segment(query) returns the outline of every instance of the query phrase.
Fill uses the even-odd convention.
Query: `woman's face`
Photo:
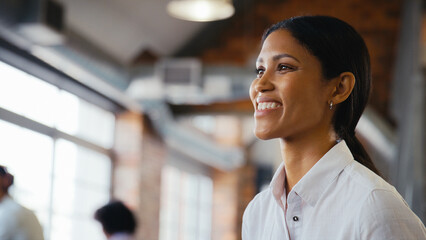
[[[322,74],[321,63],[286,30],[277,30],[269,35],[264,42],[256,63],[257,75],[256,79],[252,83],[250,89],[250,96],[255,109],[255,127],[254,131],[256,136],[261,139],[281,138],[291,140],[289,139],[306,136],[306,134],[313,134],[330,129],[331,115],[328,104],[330,97],[331,88],[327,82],[323,80]]]

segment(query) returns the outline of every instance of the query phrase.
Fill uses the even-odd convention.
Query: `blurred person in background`
[[[300,240],[340,239],[351,240],[377,240],[426,239],[426,229],[421,221],[412,211],[396,189],[380,177],[372,161],[355,135],[355,128],[368,101],[371,83],[371,75],[369,54],[363,39],[350,25],[336,18],[323,16],[301,16],[282,21],[267,29],[263,37],[263,44],[256,63],[257,77],[252,83],[250,90],[250,96],[255,108],[255,136],[264,140],[279,138],[283,161],[273,177],[269,188],[258,194],[250,203],[246,209],[243,217],[242,240],[281,240],[285,239]]]
[[[13,183],[14,177],[8,172],[6,167],[0,165],[0,240],[44,240],[42,228],[38,220],[32,211],[22,206],[15,201],[9,196],[8,191],[10,187]]]
[[[136,227],[136,221],[134,216],[131,210],[124,205],[121,201],[113,201],[98,209],[95,213],[95,219],[101,223],[104,233],[108,240],[135,240],[134,235]]]

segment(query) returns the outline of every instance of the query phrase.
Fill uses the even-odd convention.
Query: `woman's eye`
[[[264,71],[264,69],[257,68],[256,70],[256,74],[258,78],[259,77],[263,75]]]
[[[279,64],[278,67],[278,71],[292,70],[294,68],[289,66],[288,65],[280,64]]]

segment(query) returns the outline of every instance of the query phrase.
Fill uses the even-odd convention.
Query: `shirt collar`
[[[348,164],[353,161],[353,157],[344,140],[342,140],[334,146],[311,168],[293,188],[292,190],[296,193],[305,201],[312,206],[314,206],[323,192]],[[274,197],[279,204],[282,205],[281,198],[284,195],[285,200],[285,167],[283,162],[281,164],[275,173],[270,185]]]
[[[284,196],[285,198],[285,169],[284,162],[282,162],[275,173],[271,181],[270,186],[273,195],[278,204],[283,207],[283,202],[282,204],[281,197]]]
[[[131,234],[123,232],[118,232],[120,233],[115,233],[111,235],[108,239],[109,240],[128,240],[133,239]]]

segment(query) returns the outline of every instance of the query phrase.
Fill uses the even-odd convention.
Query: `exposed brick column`
[[[229,172],[224,172],[217,170],[213,171],[214,190],[213,199],[213,219],[212,240],[234,240],[241,239],[242,218],[244,210],[255,194],[255,168],[249,164],[239,169]]]
[[[239,169],[239,175],[238,198],[238,208],[237,217],[238,215],[237,235],[238,235],[237,239],[241,239],[242,219],[244,211],[249,203],[254,197],[256,193],[256,185],[255,181],[256,175],[256,167],[250,164],[247,165]]]
[[[255,168],[249,164],[238,169],[227,172],[216,170],[212,170],[212,176],[214,188],[213,191],[213,205],[212,240],[234,240],[241,239],[241,232],[242,216],[245,208],[249,202],[254,197],[255,191]],[[229,146],[242,146],[242,128],[241,119],[234,117],[225,117],[218,117],[216,123],[216,128],[214,136],[219,143]]]
[[[114,165],[112,186],[113,190],[112,194],[114,198],[124,201],[136,213],[139,225],[137,233],[137,239],[152,240],[158,240],[159,235],[160,202],[161,170],[164,162],[165,152],[164,145],[160,138],[155,134],[147,118],[137,114],[127,112],[117,116],[116,135],[116,141],[114,149],[116,155]]]
[[[213,195],[213,210],[212,233],[212,240],[236,240],[238,236],[238,175],[237,171],[227,172],[223,172],[218,170],[214,170],[212,175],[213,179],[214,186]]]
[[[160,210],[161,200],[161,174],[166,155],[166,147],[164,143],[157,134],[153,131],[153,127],[147,117],[145,117],[143,127],[143,142],[142,151],[143,155],[140,170],[141,177],[140,182],[140,200],[139,204],[140,210],[140,217],[142,225],[142,229],[138,239],[149,240],[159,240],[159,234]]]

